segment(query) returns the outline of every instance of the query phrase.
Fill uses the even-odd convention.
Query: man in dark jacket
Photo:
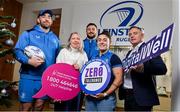
[[[159,105],[159,101],[158,96],[156,90],[156,84],[155,75],[164,75],[167,71],[166,65],[164,63],[160,56],[155,57],[141,64],[133,66],[128,70],[130,71],[124,72],[124,81],[120,88],[119,89],[119,99],[124,99],[125,101],[124,105],[125,111],[151,111],[154,105]],[[133,49],[128,52],[126,57],[131,57],[132,53],[135,52],[139,51],[144,43],[143,40],[144,34],[141,28],[134,26],[129,29],[129,33],[130,41],[132,45]]]

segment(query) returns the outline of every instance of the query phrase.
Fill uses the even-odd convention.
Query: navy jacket
[[[132,83],[133,87],[134,96],[135,98],[137,103],[141,106],[148,106],[159,105],[159,101],[158,96],[156,90],[156,83],[155,76],[158,75],[165,75],[167,71],[166,65],[164,63],[160,56],[156,56],[158,57],[153,58],[150,60],[143,63],[144,65],[144,71],[143,73],[139,73],[133,70],[132,70],[130,74],[131,74]],[[125,95],[125,90],[124,92],[123,84],[122,84],[119,89],[119,98],[120,100],[124,99]]]

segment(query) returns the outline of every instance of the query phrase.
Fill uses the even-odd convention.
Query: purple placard
[[[79,76],[80,72],[77,70],[71,65],[63,63],[57,63],[59,64],[54,64],[48,67],[43,74],[42,79],[42,87],[40,91],[32,97],[35,98],[40,98],[46,95],[47,95],[53,99],[57,99],[63,101],[69,100],[74,98],[78,94],[80,90],[79,83]]]
[[[147,61],[154,57],[155,57],[169,50],[170,45],[171,41],[172,34],[173,30],[173,25],[175,24],[172,24],[166,28],[161,32],[161,36],[159,37],[157,37],[157,35],[152,38],[152,39],[147,42],[142,46],[141,50],[137,51],[139,52],[135,52],[130,56],[132,57],[126,58],[123,60],[123,66],[125,70],[128,70],[131,66],[139,64]]]
[[[93,59],[91,60],[84,65],[81,71],[80,80],[80,88],[87,94],[94,94],[101,93],[108,85],[111,77],[111,73],[109,65],[104,61],[100,59]]]

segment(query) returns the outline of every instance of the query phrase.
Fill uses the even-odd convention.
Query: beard
[[[40,26],[44,29],[49,29],[51,27],[43,24],[40,24]]]
[[[51,24],[50,26],[50,23],[42,22],[40,22],[40,26],[44,29],[46,29],[46,30],[50,28]]]
[[[42,28],[47,30],[48,28],[49,30],[49,27],[41,25]]]
[[[87,34],[87,37],[90,39],[94,39],[96,36],[96,34],[91,35]]]

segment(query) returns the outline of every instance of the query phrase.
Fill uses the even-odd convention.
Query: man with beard
[[[96,24],[92,23],[89,23],[86,27],[86,32],[87,36],[85,40],[84,41],[84,50],[86,53],[88,57],[88,61],[89,60],[93,59],[91,58],[97,55],[99,51],[97,45],[96,40],[97,28]]]
[[[53,22],[52,18],[53,14],[51,10],[41,10],[37,18],[37,25],[36,25],[31,29],[23,32],[15,46],[14,52],[16,56],[16,58],[21,64],[20,72],[19,91],[20,109],[20,111],[42,111],[45,101],[48,97],[47,96],[40,98],[36,99],[32,97],[34,95],[40,90],[41,86],[41,78],[44,71],[47,67],[55,63],[56,62],[56,58],[59,52],[60,48],[59,40],[57,36],[50,30],[50,26],[51,26]],[[24,53],[27,46],[33,46],[39,48],[44,54],[44,58],[34,55],[31,56]]]
[[[83,40],[84,46],[84,50],[86,53],[88,58],[88,62],[90,60],[98,54],[99,52],[97,45],[96,39],[97,31],[97,27],[95,23],[89,23],[86,27],[86,33],[87,37]],[[82,91],[80,97],[81,97],[79,102],[76,102],[80,104],[79,107],[81,109],[83,104],[84,94]]]

